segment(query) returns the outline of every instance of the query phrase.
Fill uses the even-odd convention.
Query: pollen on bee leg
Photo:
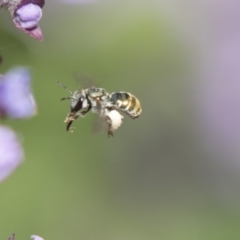
[[[108,136],[113,136],[113,132],[117,130],[121,125],[123,120],[123,117],[118,111],[114,110],[110,110],[110,111],[106,109],[105,112],[105,120],[108,126]]]

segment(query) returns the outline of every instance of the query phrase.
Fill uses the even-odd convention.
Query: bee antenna
[[[64,97],[60,99],[61,101],[66,100],[72,100],[74,98],[70,97]]]
[[[72,91],[67,87],[59,81],[57,79],[56,81],[58,84],[59,85],[69,92],[71,94],[69,95],[73,95]]]

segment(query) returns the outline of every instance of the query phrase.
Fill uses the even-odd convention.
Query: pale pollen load
[[[106,110],[105,113],[105,115],[108,119],[110,127],[110,129],[112,132],[118,129],[121,125],[123,121],[123,117],[124,118],[119,112],[115,110],[111,110],[111,111]]]

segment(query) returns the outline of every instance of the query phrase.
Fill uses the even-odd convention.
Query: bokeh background
[[[240,93],[240,57],[239,2],[235,0],[228,1],[146,0],[100,0],[86,5],[66,5],[54,0],[46,2],[40,24],[44,37],[44,42],[38,42],[16,29],[8,13],[2,9],[0,16],[0,53],[4,60],[0,69],[2,73],[14,66],[31,66],[33,78],[32,85],[38,108],[38,114],[32,119],[19,121],[13,120],[1,120],[1,124],[10,125],[18,134],[25,150],[25,161],[11,176],[0,185],[0,239],[6,239],[15,231],[17,240],[28,239],[31,234],[41,235],[45,240],[96,240],[203,240],[240,239]],[[59,102],[60,98],[69,94],[55,83],[56,78],[73,90],[78,88],[80,80],[73,77],[74,72],[87,76],[109,91],[129,91],[138,97],[142,104],[143,112],[139,119],[133,120],[125,117],[124,122],[113,138],[107,138],[107,133],[97,134],[93,132],[95,118],[91,113],[74,123],[74,133],[67,133],[63,122],[69,110],[69,101]]]

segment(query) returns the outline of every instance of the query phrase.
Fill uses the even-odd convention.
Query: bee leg
[[[105,116],[105,120],[107,124],[108,128],[107,135],[108,133],[108,137],[113,136],[111,137],[115,136],[113,134],[112,127],[112,123],[111,119],[107,116]]]
[[[67,124],[66,130],[69,131],[72,124],[74,120],[75,120],[80,116],[74,113],[69,113],[64,122],[65,123]]]
[[[138,116],[131,116],[132,119],[136,119],[140,117]]]
[[[113,137],[114,136],[112,131],[108,129],[108,137],[111,137],[109,136]]]
[[[82,110],[80,114],[81,116],[82,117],[87,113],[88,113],[91,108],[89,105],[88,108],[83,111]]]
[[[72,120],[68,122],[67,125],[66,130],[69,131],[71,126],[73,122]]]

